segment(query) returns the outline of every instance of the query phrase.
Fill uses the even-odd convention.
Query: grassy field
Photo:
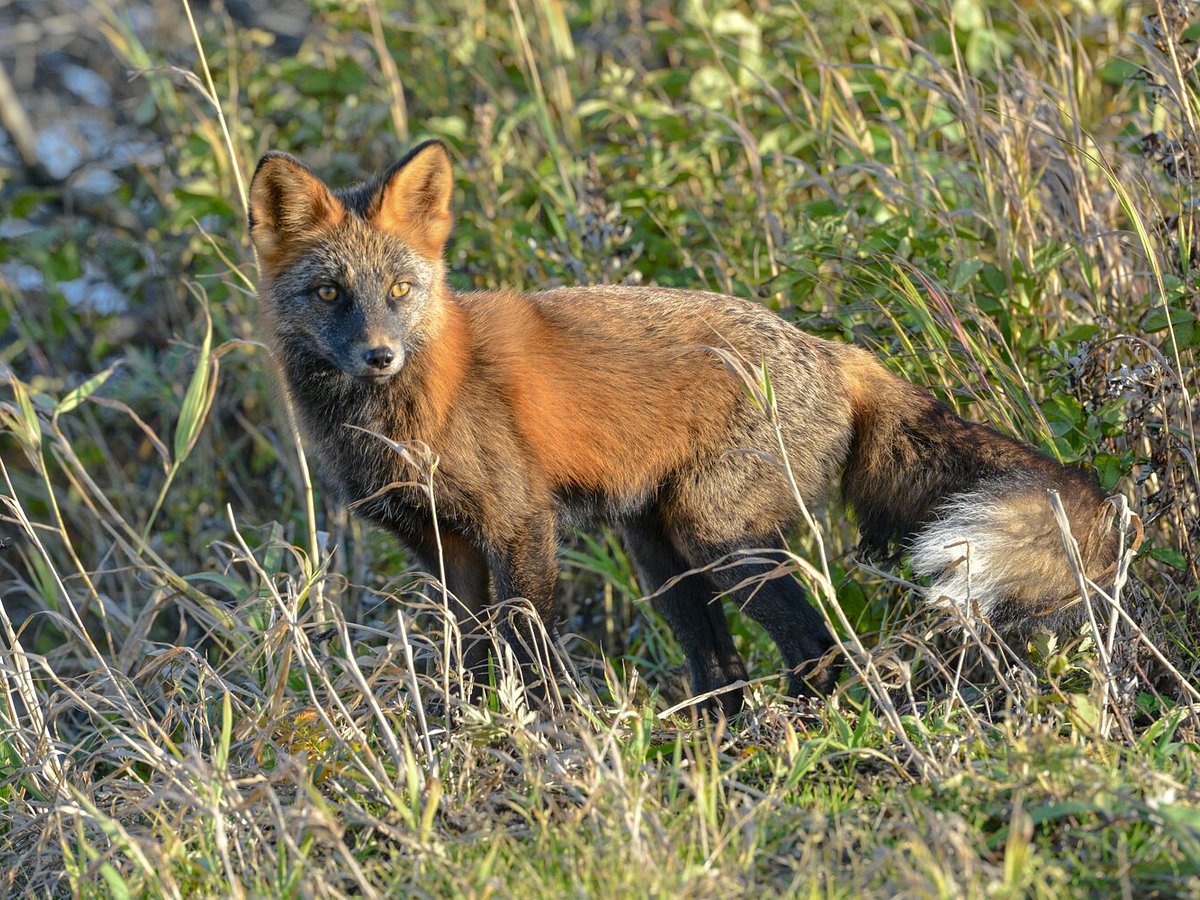
[[[32,68],[0,49],[36,128],[82,125],[44,95],[66,57],[100,74],[112,96],[102,115],[138,152],[108,158],[106,180],[0,160],[0,844],[0,894],[105,896],[932,896],[1200,896],[1200,623],[1197,356],[1200,345],[1200,79],[1191,4],[1118,0],[630,2],[583,0],[313,2],[288,35],[247,19],[246,6],[98,0],[57,4],[79,17],[79,37]],[[548,712],[533,713],[511,679],[477,708],[456,701],[439,624],[402,549],[335,508],[305,457],[256,336],[253,260],[244,230],[245,181],[267,148],[291,150],[337,185],[380,170],[425,137],[444,138],[456,159],[458,224],[448,255],[459,288],[648,281],[752,296],[806,330],[866,345],[960,410],[1096,472],[1144,523],[1145,537],[1116,598],[1092,593],[1090,622],[1078,635],[1040,636],[1024,647],[921,609],[904,568],[858,557],[853,523],[833,508],[795,539],[795,568],[837,622],[851,670],[830,702],[798,706],[781,695],[779,663],[764,633],[730,610],[736,641],[756,676],[750,710],[730,723],[696,722],[680,688],[682,658],[609,534],[579,532],[563,547],[564,655],[574,667]]]

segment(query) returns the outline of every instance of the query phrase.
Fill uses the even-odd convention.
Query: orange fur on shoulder
[[[464,313],[452,300],[447,299],[440,285],[431,307],[431,315],[436,321],[431,330],[436,345],[424,357],[424,379],[425,391],[420,401],[427,414],[427,426],[436,433],[449,421],[467,372],[471,355],[471,335]]]
[[[721,421],[737,395],[714,357],[699,347],[642,347],[636,359],[607,333],[603,321],[589,328],[567,330],[547,319],[527,299],[516,293],[500,292],[470,305],[479,344],[486,344],[518,430],[550,484],[571,485],[599,492],[630,495],[652,488],[657,481],[695,453],[700,423]],[[585,319],[584,310],[576,308],[575,320]],[[695,415],[702,401],[707,414]],[[653,382],[646,378],[647,371],[656,373]]]

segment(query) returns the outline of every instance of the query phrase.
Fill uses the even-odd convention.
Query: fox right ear
[[[453,174],[449,153],[442,141],[432,140],[419,145],[385,175],[370,218],[375,226],[402,239],[430,259],[440,259],[452,226],[451,202],[453,191]]]
[[[345,214],[344,208],[321,180],[299,161],[285,153],[271,151],[260,160],[250,186],[248,215],[250,235],[262,265],[268,271],[276,269],[282,262],[290,246],[307,243],[321,227],[337,224]]]

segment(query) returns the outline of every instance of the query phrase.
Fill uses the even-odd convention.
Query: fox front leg
[[[437,532],[432,529],[406,530],[394,529],[405,544],[414,551],[423,570],[435,578],[444,577],[444,583],[435,583],[430,595],[435,602],[445,601],[449,618],[445,624],[444,640],[450,643],[452,663],[473,674],[475,686],[472,696],[478,700],[478,690],[486,680],[489,641],[486,626],[486,609],[489,599],[489,583],[490,571],[485,555],[464,536],[440,522]]]
[[[544,654],[538,650],[556,633],[557,611],[554,595],[558,575],[556,556],[557,543],[556,524],[551,515],[527,518],[509,540],[494,547],[490,555],[494,588],[499,607],[499,632],[509,643],[529,683],[533,670]],[[510,601],[520,598],[528,601],[537,617],[531,618],[527,611],[510,605]],[[550,647],[546,646],[544,660],[549,660]],[[543,670],[543,676],[551,674]]]

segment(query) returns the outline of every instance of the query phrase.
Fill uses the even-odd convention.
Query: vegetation
[[[1,174],[0,213],[9,225],[0,253],[0,521],[0,893],[103,895],[721,895],[1168,896],[1200,893],[1197,405],[1200,337],[1200,80],[1191,3],[1089,0],[618,3],[614,0],[459,0],[438,4],[315,1],[298,50],[213,8],[95,1],[92,14],[114,57],[114,116],[151,137],[163,161],[129,167],[106,199],[81,206],[71,184],[12,169]],[[902,568],[856,556],[854,526],[835,508],[796,538],[796,568],[838,627],[852,667],[834,699],[798,706],[784,699],[770,641],[741,615],[730,619],[756,681],[752,709],[731,723],[696,721],[679,688],[681,655],[646,603],[621,549],[604,532],[579,533],[563,551],[566,653],[576,668],[551,712],[534,713],[504,673],[486,706],[462,705],[444,663],[441,623],[399,547],[336,509],[309,468],[255,336],[254,266],[243,227],[245,181],[265,149],[291,150],[337,185],[379,170],[431,135],[452,146],[459,182],[450,267],[460,288],[647,281],[754,296],[807,330],[863,343],[960,410],[1097,471],[1106,488],[1127,496],[1146,533],[1117,598],[1091,594],[1092,619],[1083,632],[1010,648],[987,630],[922,610]],[[95,303],[101,281],[128,305]]]

